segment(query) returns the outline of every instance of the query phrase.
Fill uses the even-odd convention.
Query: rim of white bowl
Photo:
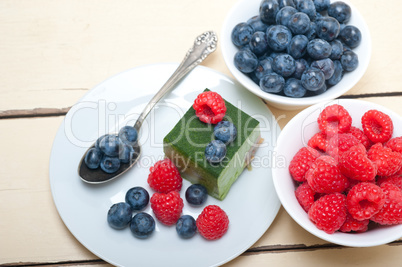
[[[294,184],[293,179],[289,176],[283,178],[283,168],[278,168],[274,165],[272,169],[274,187],[282,205],[292,219],[308,232],[326,241],[343,246],[356,247],[370,247],[387,244],[402,237],[402,224],[390,226],[381,226],[363,233],[348,233],[336,232],[333,234],[328,234],[318,228],[308,219],[308,215],[298,203],[294,193],[292,198],[286,197],[290,193],[284,188],[283,179],[289,178],[286,183],[290,181]],[[385,107],[375,103],[363,100],[347,99],[338,99],[316,104],[305,109],[292,118],[282,130],[277,140],[276,146],[274,150],[274,155],[281,155],[280,149],[282,143],[287,143],[288,132],[294,132],[293,129],[310,115],[314,113],[314,111],[321,110],[326,106],[332,104],[339,104],[344,106],[348,111],[348,106],[354,105],[360,107],[368,107],[371,109],[377,109],[389,115],[393,120],[397,119],[402,127],[402,119],[400,115]],[[384,235],[384,232],[390,232],[397,235]],[[402,129],[398,132],[402,135]],[[295,209],[295,202],[298,204]],[[288,166],[287,164],[286,171]]]
[[[239,23],[248,20],[251,16],[240,18],[237,22],[233,18],[242,10],[246,11],[251,9],[255,10],[254,14],[258,16],[258,8],[254,8],[259,5],[260,0],[239,0],[228,13],[224,21],[221,32],[222,46],[222,52],[225,63],[232,75],[248,90],[270,103],[274,106],[279,108],[292,110],[312,105],[322,101],[326,101],[334,99],[345,93],[354,87],[358,83],[365,73],[368,67],[370,61],[372,50],[372,43],[370,31],[363,17],[357,9],[351,4],[349,0],[341,0],[350,5],[352,12],[352,16],[351,21],[346,25],[355,25],[354,22],[359,21],[358,27],[362,34],[362,41],[360,45],[352,50],[359,55],[359,65],[357,69],[350,73],[346,73],[341,82],[336,85],[332,88],[321,95],[298,98],[294,98],[267,93],[261,90],[258,85],[253,82],[248,76],[242,73],[234,66],[233,61],[234,53],[239,50],[231,41],[231,32],[234,26]]]

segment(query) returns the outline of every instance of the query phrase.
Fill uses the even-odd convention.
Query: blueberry
[[[319,90],[323,86],[325,82],[325,78],[324,74],[321,70],[314,68],[310,68],[307,70],[302,74],[301,81],[304,88],[310,91],[315,91]]]
[[[294,14],[293,14],[290,19],[288,23],[288,27],[293,34],[296,35],[300,34],[304,34],[307,32],[308,32],[310,25],[310,20],[307,14],[306,14],[302,12],[298,12]]]
[[[205,153],[206,160],[212,164],[221,162],[224,158],[226,155],[226,151],[227,151],[225,143],[219,140],[213,140],[206,146]]]
[[[331,17],[323,17],[321,18],[316,20],[316,33],[318,37],[325,40],[329,42],[332,41],[337,38],[340,32],[340,26],[339,22],[335,19]]]
[[[341,1],[336,1],[330,5],[327,11],[329,16],[330,16],[336,19],[340,23],[346,23],[350,20],[351,16],[351,9],[349,5]]]
[[[204,204],[208,196],[207,189],[202,185],[198,184],[194,184],[190,186],[189,186],[186,191],[185,193],[185,197],[188,203],[198,206]]]
[[[316,17],[316,11],[315,6],[312,0],[296,0],[298,1],[294,1],[296,6],[296,9],[308,15],[311,21],[315,21]]]
[[[283,90],[285,95],[290,97],[299,98],[303,97],[306,93],[306,90],[302,85],[300,80],[293,78],[289,78],[286,82]]]
[[[257,68],[258,64],[258,60],[257,56],[253,53],[249,51],[245,50],[237,51],[234,57],[234,64],[238,70],[244,73],[250,73],[254,71]]]
[[[317,34],[316,33],[316,23],[311,21],[310,23],[310,27],[308,31],[304,34],[310,41],[316,38]]]
[[[96,169],[99,167],[103,154],[100,150],[100,149],[94,147],[90,149],[89,149],[86,154],[84,160],[84,161],[86,165],[89,169]]]
[[[260,81],[260,87],[264,92],[271,93],[278,93],[282,91],[284,87],[285,83],[285,79],[281,76],[275,73],[271,73],[262,77],[262,79]]]
[[[247,20],[247,24],[248,24],[253,28],[254,32],[260,31],[265,32],[267,31],[268,25],[262,22],[262,19],[261,21],[260,16],[254,16]]]
[[[267,58],[262,60],[260,60],[258,65],[254,72],[255,76],[257,79],[258,83],[263,76],[269,73],[273,72],[272,67],[273,59],[270,57]]]
[[[268,49],[268,47],[269,47],[267,42],[266,35],[264,32],[256,31],[252,36],[249,45],[251,50],[256,56],[260,56],[264,54]]]
[[[144,187],[137,186],[130,189],[126,192],[125,198],[125,202],[129,204],[131,207],[133,211],[139,211],[145,208],[147,205],[149,201],[149,194],[146,189],[142,188]]]
[[[180,217],[176,224],[176,230],[178,234],[181,238],[185,238],[185,239],[193,237],[195,235],[197,228],[195,219],[192,216],[188,215],[184,215]]]
[[[281,8],[277,14],[276,17],[276,24],[286,26],[288,26],[288,23],[292,15],[298,12],[294,7],[288,6],[284,6],[286,7]]]
[[[280,10],[281,9],[285,7],[288,6],[295,8],[295,5],[293,0],[278,0]]]
[[[307,48],[307,52],[312,59],[317,59],[315,60],[327,58],[331,55],[332,49],[331,45],[326,41],[321,39],[313,39],[308,43]]]
[[[332,60],[328,58],[325,59],[319,60],[312,62],[311,67],[319,69],[324,73],[325,79],[326,80],[327,80],[333,76],[335,69],[334,64]]]
[[[339,39],[351,48],[356,48],[361,42],[362,36],[360,30],[356,27],[352,25],[348,25],[343,28],[339,35]]]
[[[343,54],[340,61],[344,70],[348,72],[355,70],[358,66],[359,62],[357,54],[352,51],[347,51],[343,53]]]
[[[134,153],[134,150],[132,146],[127,144],[123,144],[121,151],[119,155],[120,162],[123,163],[130,163],[132,161]]]
[[[101,169],[107,173],[113,173],[117,171],[120,167],[120,161],[118,157],[116,157],[104,156],[101,161],[100,164]]]
[[[131,220],[132,216],[132,212],[133,212],[129,204],[128,204],[124,202],[120,202],[120,203],[113,204],[110,208],[107,215],[107,221],[110,226],[115,229],[122,229],[126,227],[129,223]]]
[[[306,54],[307,50],[307,45],[309,41],[307,37],[304,35],[297,35],[293,37],[287,48],[287,50],[288,54],[292,56],[294,59],[298,59],[303,57]]]
[[[259,10],[259,14],[262,21],[268,25],[276,23],[275,22],[276,16],[279,10],[279,5],[277,0],[263,0],[260,4]]]
[[[99,145],[100,150],[107,156],[116,157],[118,156],[120,151],[121,151],[122,144],[121,140],[118,136],[114,135],[106,135],[105,137],[100,140]]]
[[[239,47],[243,46],[249,43],[250,39],[254,32],[253,28],[248,24],[244,22],[241,22],[234,27],[231,34],[231,39],[233,44]]]
[[[100,149],[99,144],[100,146],[100,141],[107,135],[103,135],[101,136],[96,140],[95,145],[96,148]]]
[[[283,77],[287,77],[291,76],[294,72],[296,68],[295,65],[295,61],[291,55],[287,54],[283,54],[274,58],[272,67],[275,72]]]
[[[319,95],[325,92],[326,92],[327,88],[326,84],[324,83],[322,87],[315,91],[308,91],[308,95],[311,96]]]
[[[308,69],[309,65],[307,61],[304,59],[296,59],[295,62],[295,68],[296,66],[295,72],[294,72],[292,77],[296,78],[297,79],[301,79],[301,77],[305,70]]]
[[[229,121],[220,121],[214,128],[214,133],[215,139],[219,140],[227,144],[231,143],[236,139],[237,135],[237,130],[233,123]]]
[[[326,81],[326,82],[329,86],[333,86],[340,82],[343,77],[343,68],[341,63],[339,60],[335,60],[334,63],[334,73],[331,78]]]
[[[137,130],[134,127],[130,126],[125,126],[121,128],[118,134],[118,135],[122,142],[132,146],[136,145],[138,136]]]
[[[330,0],[313,0],[313,2],[315,6],[317,12],[320,12],[328,10],[328,9],[330,5]]]
[[[130,229],[134,236],[138,238],[143,239],[147,238],[154,232],[155,228],[155,221],[152,216],[144,212],[140,212],[135,215],[132,219],[130,225]]]
[[[267,40],[269,45],[274,51],[279,52],[285,50],[289,44],[292,38],[292,34],[288,28],[282,25],[275,25],[267,29]]]
[[[339,60],[341,57],[343,53],[343,45],[340,41],[336,39],[329,43],[331,44],[332,50],[331,54],[329,58],[333,60]]]

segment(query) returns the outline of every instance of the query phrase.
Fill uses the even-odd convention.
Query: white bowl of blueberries
[[[361,78],[367,69],[371,54],[371,37],[367,26],[362,16],[347,0],[337,1],[319,0],[241,0],[232,9],[225,20],[222,31],[222,51],[225,62],[233,76],[247,89],[278,109],[293,110],[304,108],[311,105],[337,98],[352,88]]]

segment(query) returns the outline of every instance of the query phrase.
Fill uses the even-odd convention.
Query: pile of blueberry
[[[148,204],[150,199],[149,194],[143,187],[137,186],[128,190],[126,193],[124,202],[119,202],[112,205],[108,211],[107,216],[107,221],[110,227],[119,230],[126,228],[129,225],[131,231],[135,237],[142,239],[150,237],[155,229],[155,220],[151,215],[143,211]],[[195,219],[189,215],[182,215],[176,223],[176,233],[182,238],[190,238],[195,235],[197,228]],[[193,184],[187,188],[185,195],[187,202],[195,206],[199,206],[205,203],[208,196],[206,188],[199,184]],[[136,213],[134,217],[132,213]]]
[[[84,162],[89,169],[96,169],[100,167],[104,172],[109,173],[113,173],[117,171],[120,167],[121,163],[130,163],[133,157],[134,153],[133,145],[134,147],[137,143],[138,134],[135,128],[131,126],[123,126],[117,135],[110,134],[104,135],[97,139],[94,147],[88,150],[84,158]]]
[[[206,146],[205,153],[206,160],[212,164],[216,164],[222,161],[226,155],[227,150],[226,146],[231,143],[236,139],[237,135],[237,130],[233,123],[229,121],[220,121],[214,128],[214,134],[215,140],[212,141]]]
[[[361,43],[362,36],[360,30],[352,25],[347,25],[352,15],[351,9],[349,5],[341,1],[330,3],[330,0],[262,0],[259,9],[259,15],[252,17],[248,21],[237,24],[232,31],[231,36],[232,41],[239,49],[234,58],[234,63],[237,69],[249,76],[264,92],[277,94],[296,98],[321,94],[341,81],[345,72],[351,72],[357,68],[359,61],[356,53],[351,50]]]

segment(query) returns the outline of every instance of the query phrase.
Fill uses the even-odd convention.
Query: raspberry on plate
[[[226,213],[219,206],[215,205],[207,205],[203,210],[196,220],[196,224],[199,232],[205,239],[210,240],[215,240],[220,238],[227,232],[229,224],[229,219]]]
[[[346,219],[344,223],[339,230],[339,231],[347,233],[348,232],[355,232],[359,233],[364,232],[368,230],[368,225],[370,221],[369,219],[359,221],[355,219],[348,213]]]
[[[332,104],[334,105],[327,106],[320,114],[317,120],[319,129],[328,136],[333,136],[334,134],[345,133],[349,131],[352,123],[352,119],[350,115],[346,109],[342,106],[337,104]]]
[[[306,212],[310,209],[314,202],[315,198],[315,193],[313,189],[309,186],[307,182],[304,182],[297,187],[295,191],[295,196],[299,203]]]
[[[380,111],[376,110],[369,110],[362,116],[361,120],[363,131],[365,134],[372,142],[377,143],[377,142],[384,143],[388,141],[392,137],[393,131],[393,123],[390,117],[386,114]]]
[[[340,229],[344,223],[346,219],[347,212],[346,203],[346,196],[340,193],[334,193],[332,194],[324,195],[313,204],[310,209],[308,213],[310,220],[314,222],[318,229],[322,230],[329,234],[331,234]]]
[[[390,183],[382,183],[381,187],[385,194],[385,202],[382,209],[375,215],[370,219],[373,221],[378,223],[382,225],[393,225],[402,223],[402,192],[397,186]]]
[[[329,156],[321,156],[312,164],[310,168],[306,173],[306,179],[308,183],[313,190],[318,193],[331,193],[342,192],[348,187],[349,183],[347,178],[343,175],[341,173],[335,159]]]
[[[361,182],[352,187],[347,196],[347,207],[350,214],[353,218],[359,221],[370,219],[374,215],[380,211],[384,204],[385,200],[385,195],[382,189],[378,186],[372,183],[365,182]]]
[[[387,142],[386,142],[384,146],[392,149],[392,151],[402,153],[402,136],[398,137],[392,138]]]
[[[342,154],[339,158],[339,167],[342,174],[351,179],[362,181],[370,181],[375,179],[377,172],[377,167],[367,156],[365,147],[361,144],[352,147],[347,151]]]
[[[210,91],[205,91],[197,96],[193,104],[194,109],[197,117],[202,121],[206,123],[216,124],[222,120],[226,112],[226,108],[225,103],[222,97],[218,93]]]
[[[377,143],[371,147],[368,151],[368,158],[376,164],[378,168],[377,175],[382,176],[390,176],[395,174],[401,169],[402,165],[402,154],[397,152],[393,152],[390,148],[384,147],[381,143]]]
[[[177,222],[181,215],[184,204],[182,199],[177,191],[172,191],[166,194],[164,193],[154,193],[150,199],[151,207],[157,219],[162,223],[166,225],[172,225]]]
[[[350,134],[337,134],[333,136],[332,136],[328,143],[327,152],[330,156],[334,157],[338,157],[339,156],[344,152],[348,150],[353,146],[359,144],[360,142],[357,138]]]
[[[182,178],[177,168],[170,159],[166,158],[155,163],[150,169],[150,173],[147,181],[151,188],[157,192],[162,193],[167,193],[171,191],[180,191],[182,186]]]
[[[327,137],[324,133],[320,132],[317,132],[313,137],[309,139],[308,144],[308,146],[318,150],[324,152],[327,150],[328,143],[329,141]]]
[[[301,182],[306,181],[305,176],[305,174],[312,164],[320,155],[320,153],[316,150],[310,147],[303,147],[298,151],[292,159],[289,165],[289,171],[294,180]]]

